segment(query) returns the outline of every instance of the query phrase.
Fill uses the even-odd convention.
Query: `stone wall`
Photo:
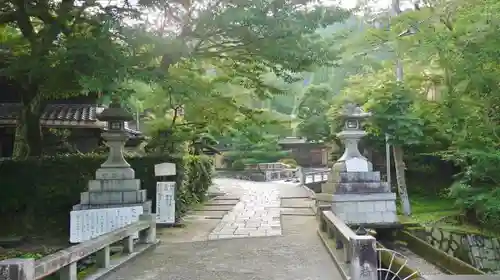
[[[435,248],[464,261],[485,272],[490,273],[500,273],[500,238],[489,237],[480,235],[468,234],[461,232],[456,232],[444,230],[436,227],[428,227],[417,229],[411,231],[413,234],[432,245]]]

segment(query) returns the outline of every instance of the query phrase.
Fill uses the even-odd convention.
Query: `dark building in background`
[[[330,155],[333,148],[329,146],[325,143],[319,142],[308,142],[307,139],[300,137],[285,137],[287,138],[280,139],[278,143],[282,148],[282,149],[291,151],[292,157],[296,160],[297,164],[303,167],[327,167],[330,159]]]

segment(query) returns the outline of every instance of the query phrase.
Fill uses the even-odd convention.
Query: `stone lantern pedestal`
[[[359,152],[358,144],[361,139],[366,133],[361,127],[361,121],[371,116],[371,114],[354,105],[350,104],[345,107],[343,117],[345,122],[343,130],[337,135],[343,143],[345,147],[344,153],[332,167],[331,173],[327,182],[322,185],[322,194],[319,196],[324,200],[329,200],[332,206],[332,211],[340,218],[350,225],[385,225],[397,223],[396,206],[395,202],[396,198],[395,194],[391,192],[390,187],[386,182],[381,181],[380,172],[373,170],[373,166],[371,162]]]
[[[124,144],[128,140],[128,136],[125,131],[125,121],[129,121],[134,118],[120,106],[116,100],[98,116],[98,120],[108,122],[107,131],[101,135],[106,140],[106,144],[109,148],[109,154],[107,159],[96,172],[95,179],[88,182],[88,191],[81,193],[80,204],[74,206],[72,210],[81,210],[101,208],[115,208],[127,206],[142,206],[144,214],[151,213],[151,201],[146,198],[146,190],[141,190],[141,184],[140,180],[135,178],[135,173],[128,162],[124,159],[123,150]]]

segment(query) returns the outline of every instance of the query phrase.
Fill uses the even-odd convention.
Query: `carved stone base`
[[[378,193],[376,194],[350,194],[334,195],[332,201],[332,212],[349,225],[366,224],[393,224],[398,223],[398,218],[396,212],[396,195],[393,193]]]

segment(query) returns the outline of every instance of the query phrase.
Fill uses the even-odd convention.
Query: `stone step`
[[[205,206],[209,206],[226,205],[235,205],[240,201],[238,200],[223,200],[216,199],[209,201],[204,204]]]
[[[221,196],[217,196],[212,200],[235,200],[239,201],[239,197],[235,196],[230,196],[223,195]]]
[[[315,216],[315,214],[312,209],[308,208],[281,208],[281,215],[301,216]]]
[[[288,208],[310,208],[314,204],[312,200],[308,198],[294,198],[290,199],[286,198],[288,199],[281,199],[281,207]]]
[[[209,206],[204,206],[199,209],[193,209],[194,212],[211,211],[229,211],[233,209],[234,205],[207,205]]]
[[[185,217],[187,218],[185,219],[191,219],[195,220],[204,219],[222,219],[222,217],[228,212],[226,211],[198,211],[191,213]]]

